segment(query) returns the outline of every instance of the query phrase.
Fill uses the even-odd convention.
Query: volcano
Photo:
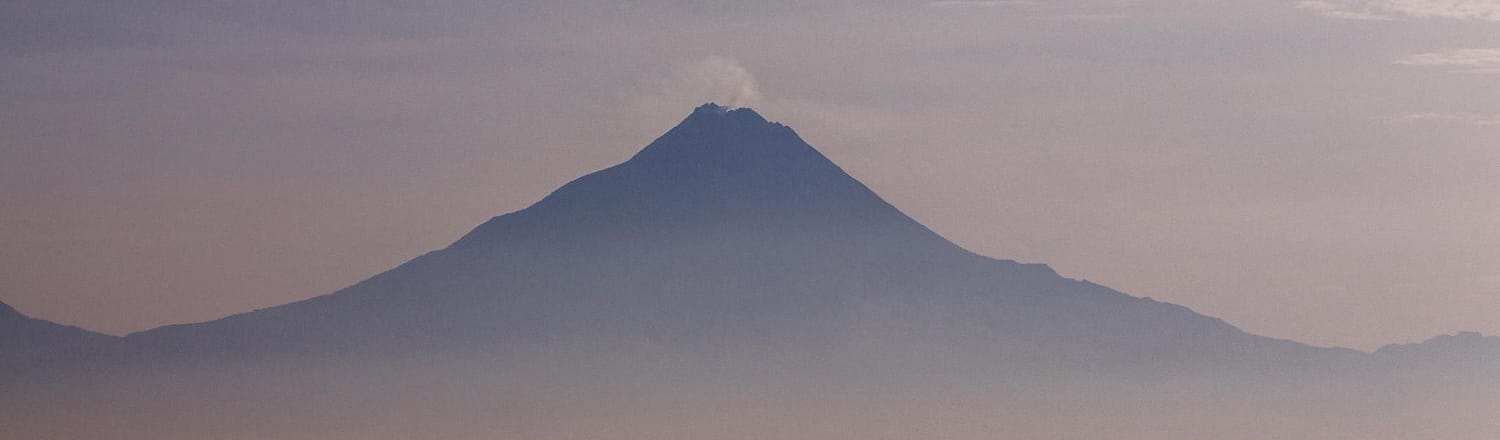
[[[644,342],[687,352],[742,347],[791,352],[839,350],[857,340],[908,340],[910,344],[953,346],[991,362],[1040,362],[1050,365],[1248,365],[1274,369],[1277,362],[1351,353],[1256,336],[1181,306],[1131,296],[1088,282],[1064,278],[1044,265],[989,258],[966,251],[903,214],[781,124],[768,121],[752,109],[705,104],[624,163],[575,179],[528,208],[492,218],[454,243],[332,294],[203,323],[163,327],[127,336],[119,351],[132,357],[150,359],[229,359],[303,353],[398,355],[423,352],[504,352],[527,348]]]
[[[0,306],[0,353],[27,353],[23,375],[1,374],[0,437],[31,438],[966,438],[1495,438],[1500,339],[1467,333],[1365,353],[1256,336],[1186,308],[1063,277],[1047,266],[979,256],[939,236],[882,199],[784,126],[750,111],[707,104],[623,163],[576,179],[525,209],[491,218],[448,246],[331,294],[207,322],[167,326],[116,339],[37,321]]]

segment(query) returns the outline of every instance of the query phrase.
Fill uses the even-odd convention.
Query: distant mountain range
[[[199,438],[617,438],[621,439],[876,438],[1398,439],[1500,438],[1500,338],[1464,333],[1365,353],[1257,336],[1192,310],[1060,276],[1047,266],[991,258],[968,252],[901,213],[783,126],[751,111],[707,104],[627,161],[570,182],[528,208],[492,218],[452,244],[331,294],[202,323],[171,325],[117,338],[33,319],[0,304],[0,438],[194,439]]]
[[[331,294],[203,323],[167,326],[116,338],[23,317],[8,307],[0,309],[0,362],[54,361],[90,353],[94,362],[226,360],[300,354],[402,355],[427,352],[489,352],[639,341],[687,350],[732,346],[810,349],[837,347],[871,334],[925,344],[952,344],[988,362],[1087,368],[1183,368],[1205,366],[1266,370],[1361,361],[1366,355],[1351,350],[1315,347],[1253,335],[1184,307],[1131,296],[1092,283],[1064,278],[1045,266],[983,257],[962,249],[891,206],[804,141],[789,127],[766,120],[752,110],[706,104],[624,163],[576,179],[526,209],[492,218],[449,246]],[[1467,334],[1380,350],[1389,357],[1463,356],[1469,345],[1496,345],[1493,338]]]

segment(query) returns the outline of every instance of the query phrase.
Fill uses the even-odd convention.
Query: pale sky
[[[1047,263],[1063,274],[1189,307],[1262,335],[1365,349],[1463,330],[1500,333],[1500,0],[1165,1],[707,2],[489,2],[483,1],[265,2],[17,0],[0,6],[0,299],[31,315],[115,334],[214,318],[327,293],[445,245],[492,215],[521,209],[572,178],[622,161],[704,102],[738,103],[782,122],[894,204],[969,250],[993,257]]]

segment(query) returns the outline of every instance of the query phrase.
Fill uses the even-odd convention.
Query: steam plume
[[[726,103],[729,108],[754,105],[762,99],[755,77],[735,59],[722,56],[710,56],[690,66],[687,73],[690,81],[695,84],[710,89],[715,99]]]

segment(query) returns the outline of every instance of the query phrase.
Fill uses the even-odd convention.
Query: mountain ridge
[[[1482,356],[1500,362],[1500,337],[1484,335],[1478,332],[1463,331],[1452,334],[1439,335],[1419,342],[1385,345],[1376,350],[1373,354],[1384,357],[1413,359],[1418,358],[1457,357],[1461,358],[1467,355]]]
[[[33,366],[65,359],[76,359],[91,353],[108,343],[115,341],[116,337],[90,331],[78,327],[27,316],[0,300],[0,370]]]

